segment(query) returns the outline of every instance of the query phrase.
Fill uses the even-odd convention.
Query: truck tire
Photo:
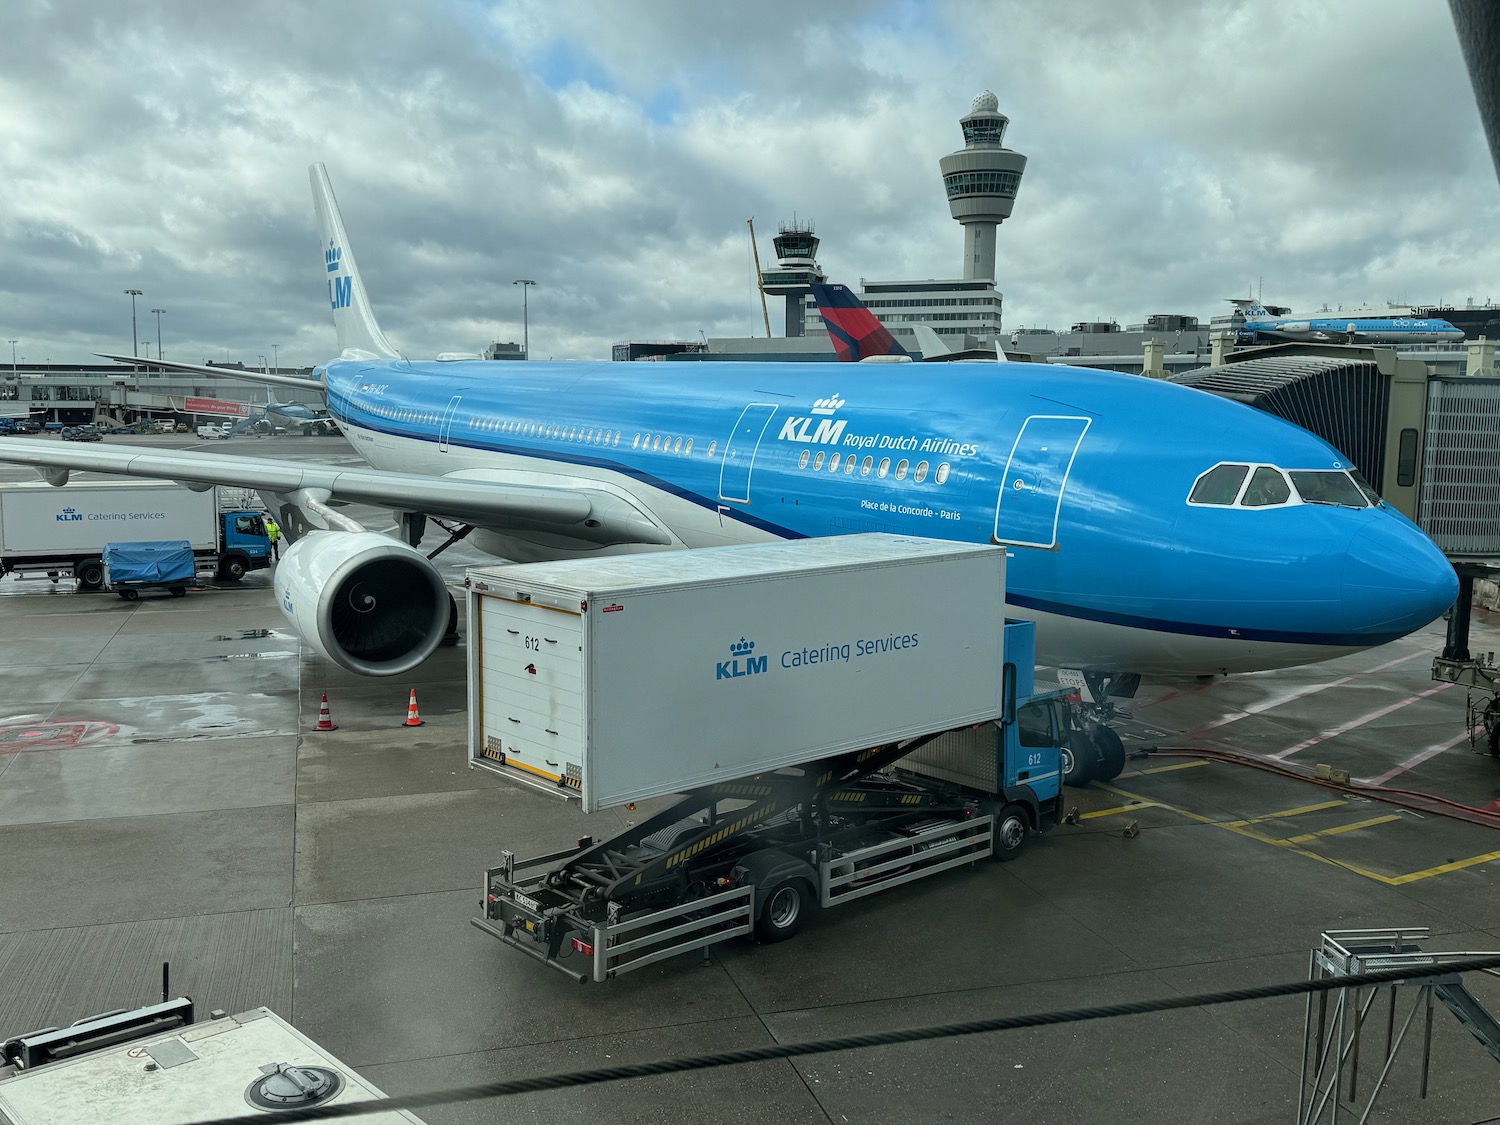
[[[218,569],[218,577],[226,581],[237,582],[244,578],[248,570],[248,562],[242,555],[232,554],[221,558]]]
[[[181,597],[185,596],[187,591],[185,587],[178,586],[174,586],[169,588],[170,595],[173,597]]]
[[[811,904],[810,889],[801,878],[788,878],[770,888],[763,897],[755,924],[755,932],[758,939],[766,944],[790,939],[801,929]]]
[[[1022,853],[1029,838],[1030,824],[1026,809],[1021,805],[1012,803],[1004,806],[995,816],[993,858],[1005,863],[1014,859]]]
[[[138,600],[139,596],[139,592],[134,589],[125,589],[118,592],[120,597],[125,600],[132,602]]]
[[[1111,727],[1099,726],[1094,730],[1092,739],[1098,751],[1098,760],[1094,774],[1095,780],[1108,781],[1117,778],[1124,768],[1126,756],[1122,741],[1119,736]]]
[[[1079,787],[1086,786],[1092,779],[1094,775],[1097,752],[1088,736],[1082,730],[1074,730],[1070,738],[1061,748],[1061,755],[1064,783],[1071,786]]]
[[[90,557],[79,560],[74,567],[74,573],[80,588],[92,590],[102,587],[105,580],[105,573],[102,559]]]

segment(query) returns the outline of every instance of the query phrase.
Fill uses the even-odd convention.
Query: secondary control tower
[[[807,302],[811,294],[810,283],[826,283],[827,277],[815,259],[820,242],[811,223],[780,224],[778,234],[773,242],[778,261],[778,268],[762,270],[761,281],[764,294],[785,297],[785,337],[805,336],[809,314]]]
[[[1010,216],[1027,160],[1025,156],[1002,146],[1008,118],[998,112],[998,98],[987,89],[973,99],[971,112],[960,120],[966,147],[941,158],[940,164],[952,218],[964,226],[964,266],[962,276],[966,279],[995,279],[995,238],[997,226]]]

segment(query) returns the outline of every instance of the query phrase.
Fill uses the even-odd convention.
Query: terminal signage
[[[186,412],[197,414],[212,414],[239,417],[245,416],[247,412],[247,404],[218,399],[195,397],[186,397],[184,408]]]

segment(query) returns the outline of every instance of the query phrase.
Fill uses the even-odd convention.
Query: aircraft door
[[[720,499],[735,503],[749,503],[751,472],[760,441],[777,408],[776,404],[751,403],[744,409],[726,443],[721,464]]]
[[[453,395],[446,407],[440,423],[438,448],[440,453],[446,453],[448,450],[450,430],[457,406],[461,400],[461,395]]]
[[[1057,547],[1057,527],[1061,502],[1074,458],[1091,419],[1082,417],[1036,415],[1027,419],[1016,439],[1003,477],[997,504],[993,542],[1050,549]]]

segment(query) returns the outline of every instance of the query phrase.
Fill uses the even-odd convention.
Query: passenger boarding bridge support
[[[1307,994],[1297,1125],[1338,1121],[1341,1110],[1355,1113],[1355,1122],[1367,1121],[1420,1017],[1421,1050],[1418,1095],[1425,1099],[1429,1083],[1435,1003],[1445,1005],[1494,1059],[1500,1063],[1500,1025],[1465,986],[1462,974],[1454,973],[1370,987]],[[1439,965],[1487,955],[1468,952],[1426,952],[1420,947],[1430,932],[1424,927],[1397,929],[1343,930],[1325,932],[1310,959],[1309,978],[1313,980],[1409,967]],[[1383,1052],[1366,1066],[1374,1071],[1373,1078],[1360,1078],[1361,1052],[1368,1054],[1379,1024],[1384,1023]],[[1361,1091],[1361,1081],[1369,1081],[1367,1099]]]

